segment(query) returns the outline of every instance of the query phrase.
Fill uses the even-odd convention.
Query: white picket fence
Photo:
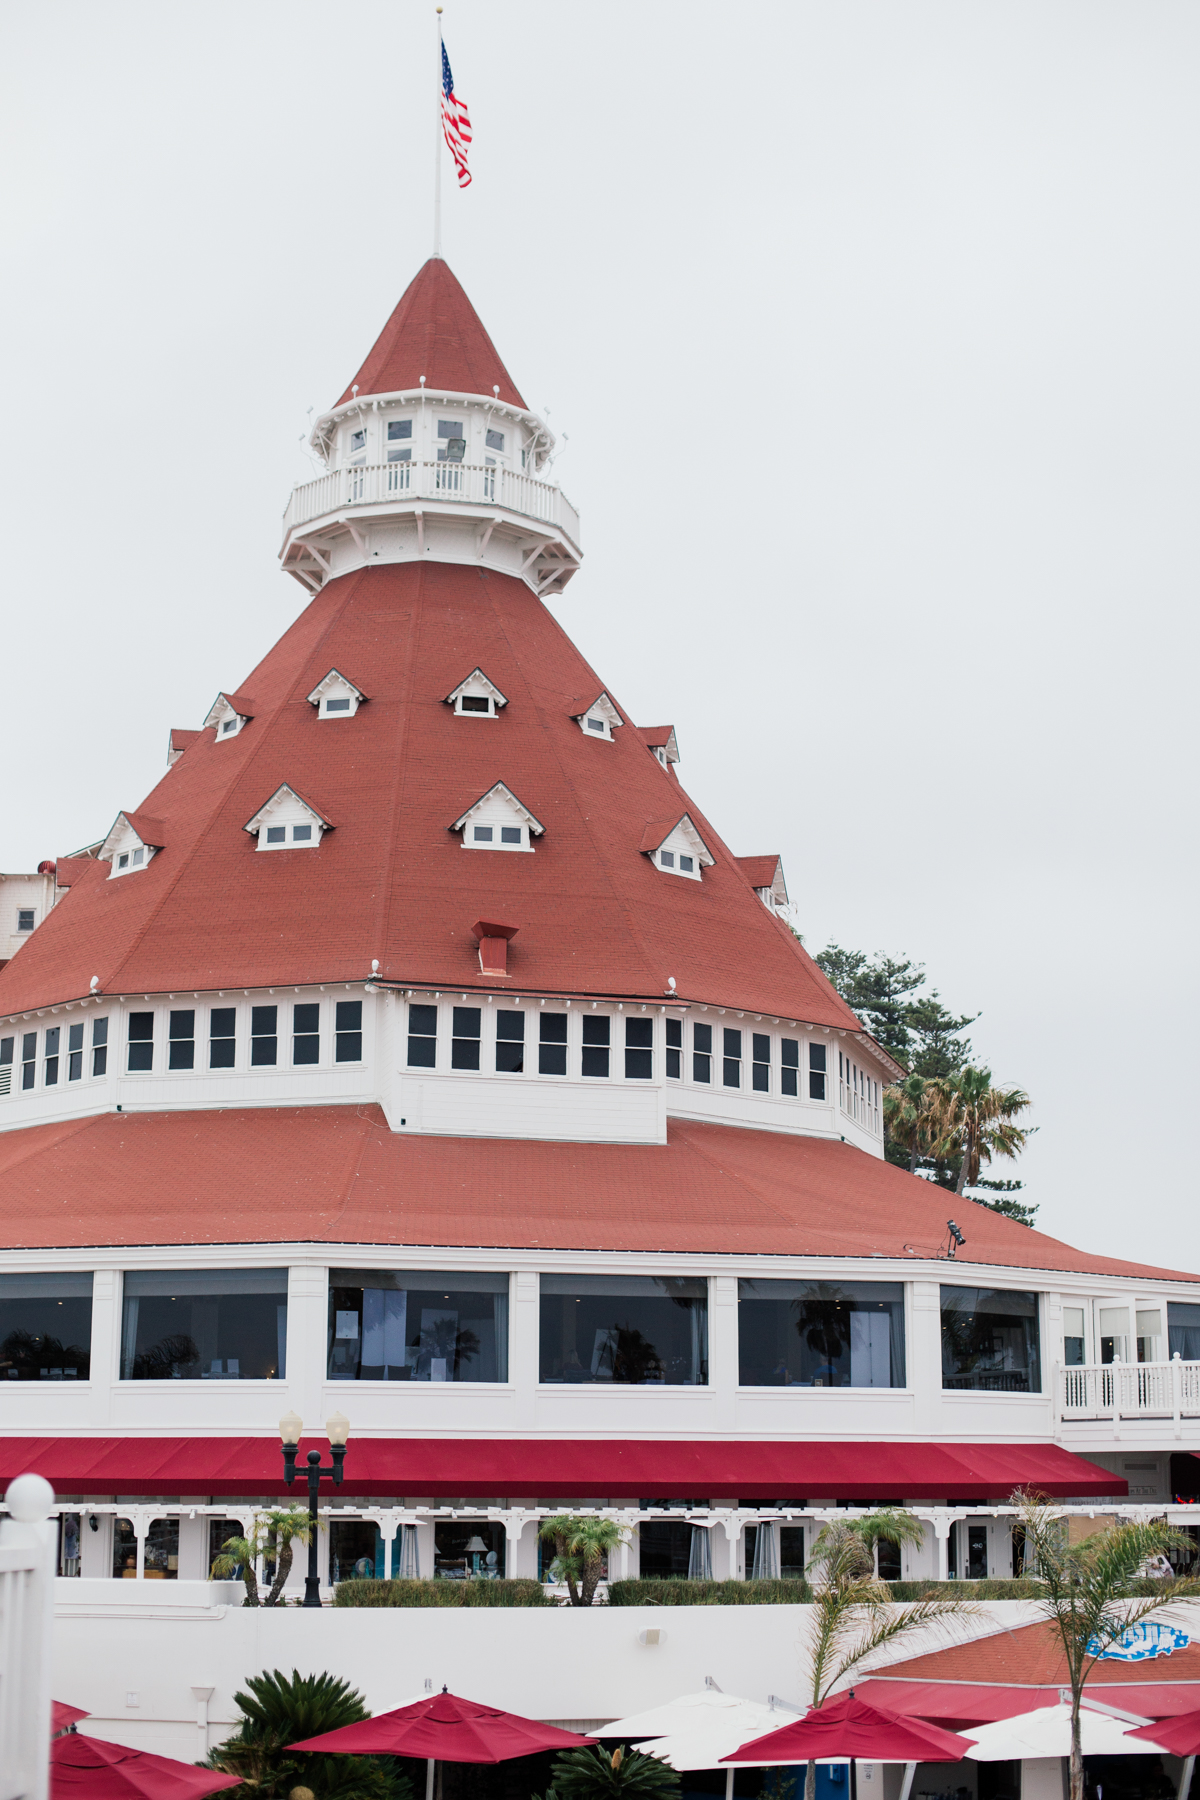
[[[0,1800],[49,1800],[49,1775],[51,1647],[55,1561],[55,1522],[21,1523],[6,1517],[0,1524]]]

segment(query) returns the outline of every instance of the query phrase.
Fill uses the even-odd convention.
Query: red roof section
[[[143,1244],[307,1242],[812,1256],[935,1255],[945,1233],[945,1192],[840,1141],[669,1120],[667,1145],[635,1146],[393,1134],[377,1106],[317,1107],[102,1115],[0,1134],[6,1246],[13,1248]],[[964,1199],[957,1216],[967,1235],[967,1251],[946,1273],[970,1283],[984,1266],[1196,1280],[1163,1269],[1086,1254]]]
[[[873,1680],[1005,1684],[1054,1687],[1070,1684],[1060,1638],[1052,1622],[1046,1621],[1010,1629],[893,1663],[873,1672]],[[1088,1678],[1088,1689],[1105,1682],[1126,1685],[1200,1681],[1200,1642],[1141,1663],[1099,1660]]]
[[[738,859],[740,866],[754,888],[768,888],[773,885],[780,861],[779,855],[743,857]]]
[[[424,376],[429,391],[476,394],[491,397],[496,386],[501,400],[523,410],[528,410],[460,283],[442,258],[433,257],[422,267],[404,293],[354,379],[337,402],[338,406],[352,399],[354,385],[362,396],[416,389]]]
[[[254,720],[227,739],[205,730],[130,819],[161,851],[133,877],[109,882],[107,862],[87,869],[0,978],[0,1015],[84,995],[94,974],[105,994],[146,993],[366,979],[376,958],[385,982],[486,988],[469,928],[481,915],[517,919],[522,929],[509,957],[513,985],[539,992],[661,999],[674,976],[679,998],[855,1032],[859,1023],[786,926],[763,908],[718,832],[633,732],[601,745],[581,733],[571,716],[605,686],[525,582],[483,569],[443,564],[371,567],[331,582],[317,595],[245,684],[257,700]],[[546,828],[531,855],[465,850],[450,824],[501,780]],[[243,826],[284,782],[338,825],[316,848],[259,855]],[[639,850],[650,821],[677,822],[685,806],[715,861],[700,881],[664,880]],[[340,722],[321,721],[306,697],[333,665],[371,693],[371,703]],[[456,716],[443,697],[478,664],[510,700],[488,723]]]
[[[56,887],[63,889],[69,888],[94,866],[95,859],[82,856],[59,856],[56,861],[55,868]]]

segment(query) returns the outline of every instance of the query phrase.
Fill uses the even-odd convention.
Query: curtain
[[[415,1524],[403,1524],[400,1529],[399,1559],[396,1573],[399,1578],[420,1579],[418,1529]]]
[[[712,1580],[711,1537],[709,1528],[693,1524],[691,1531],[688,1571],[688,1580]]]
[[[494,1293],[493,1298],[493,1318],[495,1369],[493,1379],[504,1384],[508,1379],[508,1293]],[[480,1379],[489,1379],[486,1368],[480,1372]]]
[[[751,1579],[777,1579],[779,1575],[777,1528],[774,1522],[760,1521],[757,1528]]]
[[[122,1351],[122,1379],[131,1379],[136,1355],[139,1308],[139,1299],[126,1294],[124,1301],[124,1309]]]

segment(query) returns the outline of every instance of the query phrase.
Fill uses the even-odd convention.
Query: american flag
[[[442,62],[442,88],[441,111],[444,136],[456,166],[460,188],[469,185],[472,179],[467,164],[467,157],[472,138],[471,124],[466,104],[455,96],[449,59],[443,43],[441,52]]]

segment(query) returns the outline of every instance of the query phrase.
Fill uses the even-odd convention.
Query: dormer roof
[[[678,746],[674,726],[669,725],[656,727],[637,727],[639,734],[651,750],[655,752],[661,762],[673,764],[680,760]]]
[[[168,753],[168,767],[172,767],[186,749],[201,736],[201,731],[193,729],[174,728],[169,732]]]
[[[290,813],[297,810],[308,818],[324,832],[333,828],[331,820],[313,804],[306,800],[289,784],[283,782],[242,828],[251,835],[257,835],[263,825],[268,824],[273,817],[286,807]]]
[[[622,716],[610,699],[606,692],[602,692],[588,707],[578,711],[573,711],[571,715],[586,732],[589,718],[600,718],[604,720],[610,733],[624,724]]]
[[[230,693],[220,692],[216,698],[203,723],[204,728],[216,728],[219,736],[221,725],[231,717],[236,717],[243,723],[253,718],[257,710],[255,701],[243,693]]]
[[[688,813],[646,823],[639,848],[643,853],[654,855],[674,835],[678,833],[685,839],[700,863],[705,866],[713,866],[715,860]]]
[[[322,699],[327,693],[346,691],[353,697],[357,705],[366,701],[367,697],[351,680],[335,668],[329,671],[306,697],[307,701],[315,707],[319,707]]]
[[[146,848],[161,849],[166,841],[166,828],[163,821],[142,811],[130,812],[119,812],[97,853],[98,860],[110,860],[118,840],[130,835]]]
[[[749,880],[752,887],[761,894],[768,891],[775,906],[782,907],[788,906],[788,897],[781,858],[777,855],[740,857],[736,861]]]
[[[490,802],[499,800],[527,825],[531,836],[541,836],[546,828],[524,805],[503,781],[498,781],[483,794],[457,819],[447,829],[453,833],[461,830]]]
[[[433,257],[423,266],[403,294],[357,374],[337,402],[339,406],[353,398],[356,387],[359,397],[417,389],[423,377],[428,390],[493,397],[494,388],[504,403],[528,410],[460,283],[441,257]]]
[[[463,694],[485,693],[491,697],[497,711],[508,704],[507,698],[483,671],[480,667],[476,668],[445,696],[445,704],[455,705]]]

